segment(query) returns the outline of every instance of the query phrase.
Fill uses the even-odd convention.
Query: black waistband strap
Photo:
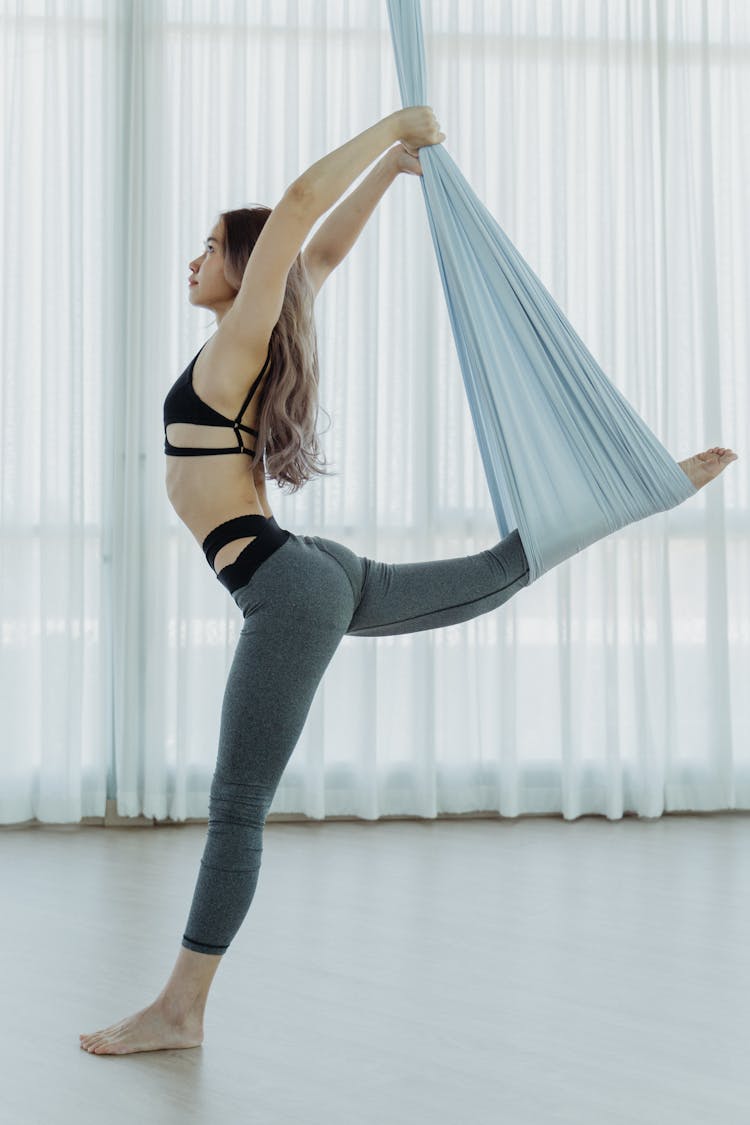
[[[266,531],[243,549],[235,562],[222,568],[216,576],[231,594],[248,583],[262,562],[269,557],[284,544],[291,534],[288,530],[282,529],[274,522],[273,527],[269,519]]]
[[[222,547],[236,539],[260,534],[271,526],[278,530],[278,525],[273,517],[269,518],[259,514],[249,514],[233,518],[217,526],[207,535],[202,544],[209,566],[213,569],[215,556]]]

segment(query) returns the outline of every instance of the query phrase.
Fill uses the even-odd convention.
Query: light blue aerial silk
[[[443,146],[439,144],[420,148],[421,184],[468,401],[501,538],[517,528],[530,565],[529,585],[562,561],[626,525],[677,506],[698,491],[658,439],[602,371],[555,301],[475,194]],[[386,0],[403,106],[427,105],[423,35],[419,0]]]

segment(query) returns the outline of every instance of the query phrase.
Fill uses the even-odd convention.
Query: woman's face
[[[224,278],[224,237],[223,220],[219,220],[205,240],[203,253],[190,263],[191,281],[189,288],[189,298],[192,305],[211,309],[216,312],[219,319],[236,298],[236,292]]]

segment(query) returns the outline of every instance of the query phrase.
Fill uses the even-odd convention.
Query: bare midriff
[[[166,456],[166,491],[173,508],[201,546],[207,535],[218,525],[238,516],[256,514],[273,517],[266,495],[265,470],[262,460],[251,472],[251,456],[238,453],[212,456]],[[174,446],[200,448],[228,448],[237,442],[231,421],[236,415],[248,390],[263,366],[262,359],[253,370],[246,358],[224,343],[218,331],[208,342],[199,355],[193,370],[193,388],[201,399],[230,420],[226,428],[187,423],[170,423],[167,428],[168,441]],[[255,537],[233,540],[218,551],[214,560],[215,574],[234,562],[242,551]],[[241,420],[244,425],[257,429],[257,407],[265,382],[264,378]],[[241,432],[244,446],[255,450],[257,439],[254,435]],[[246,390],[233,401],[229,389],[244,385]]]

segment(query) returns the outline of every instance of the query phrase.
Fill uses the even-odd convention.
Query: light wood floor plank
[[[750,993],[750,815],[730,813],[707,816],[666,816],[656,821],[546,818],[267,824],[259,888],[244,925],[220,966],[208,1003],[202,1048],[118,1057],[91,1056],[79,1048],[78,1033],[95,1031],[147,1005],[161,989],[177,955],[205,837],[206,825],[111,829],[43,826],[0,831],[3,892],[0,1122],[4,1125],[86,1125],[97,1123],[315,1125],[746,1125],[750,1120],[748,1017]]]

